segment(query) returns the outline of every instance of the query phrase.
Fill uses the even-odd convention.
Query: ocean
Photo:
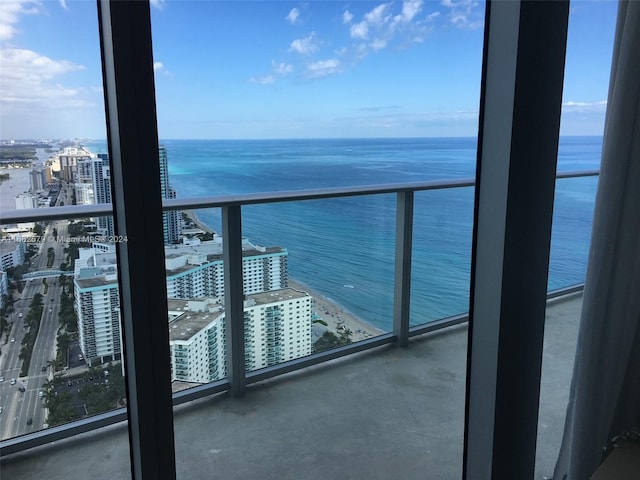
[[[243,140],[164,140],[168,155],[170,181],[180,198],[346,186],[467,178],[475,176],[476,140],[472,138]],[[243,234],[259,245],[280,245],[289,251],[289,272],[291,276],[321,292],[364,320],[387,331],[391,329],[393,304],[395,209],[395,195],[368,196],[243,207]],[[411,310],[411,323],[415,325],[468,311],[471,243],[473,214],[473,187],[415,193]],[[559,179],[556,191],[549,283],[549,290],[584,282],[597,178]],[[563,137],[560,141],[558,171],[599,168],[603,137]],[[221,234],[219,208],[197,211],[198,218]],[[86,145],[93,152],[105,152],[103,141]]]

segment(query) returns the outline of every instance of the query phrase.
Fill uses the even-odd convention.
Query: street
[[[1,345],[2,353],[0,357],[0,376],[5,378],[0,384],[0,437],[4,439],[42,429],[46,421],[46,410],[43,406],[43,400],[39,395],[43,385],[52,375],[52,367],[48,365],[49,361],[55,359],[56,351],[56,337],[58,326],[59,301],[61,290],[58,277],[47,278],[48,290],[46,294],[41,278],[28,280],[20,297],[14,304],[14,311],[8,320],[14,324],[6,337],[6,344]],[[24,322],[34,295],[39,293],[43,295],[43,311],[39,329],[32,354],[27,377],[20,377],[22,362],[19,358],[22,340],[26,331]],[[46,241],[40,244],[38,254],[32,261],[30,271],[47,271],[47,251],[51,246],[55,253],[55,260],[52,268],[56,270],[65,259],[64,249],[66,245],[54,240],[52,231],[56,227],[59,237],[65,238],[67,234],[66,221],[57,221],[50,224],[46,230]],[[10,384],[15,377],[16,384]]]

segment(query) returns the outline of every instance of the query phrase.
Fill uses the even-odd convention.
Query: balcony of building
[[[413,337],[407,348],[386,345],[249,385],[245,397],[235,398],[223,393],[174,407],[174,420],[177,473],[179,479],[225,478],[306,479],[351,478],[455,479],[461,477],[462,467],[468,327],[464,324]],[[548,301],[546,317],[535,479],[551,476],[560,445],[572,371],[583,294],[578,291]],[[42,446],[4,458],[1,465],[3,477],[15,480],[41,478],[58,479],[79,478],[80,472],[90,472],[93,480],[130,478],[128,433],[125,422]]]

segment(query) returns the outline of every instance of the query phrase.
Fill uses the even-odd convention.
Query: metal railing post
[[[414,191],[404,191],[397,193],[396,227],[395,262],[394,293],[394,307],[393,330],[400,346],[407,347],[409,338],[410,296],[411,290],[411,271],[412,249]]]
[[[227,365],[227,375],[229,380],[231,393],[234,397],[243,395],[246,389],[244,326],[244,304],[243,281],[242,246],[241,206],[236,205],[222,207],[223,248],[225,317],[226,332],[225,336]]]

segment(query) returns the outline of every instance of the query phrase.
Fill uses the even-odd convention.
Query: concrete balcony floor
[[[413,339],[407,349],[388,346],[330,362],[250,386],[245,398],[234,399],[224,395],[200,400],[175,408],[175,437],[177,470],[179,479],[418,479],[460,479],[462,470],[467,327],[459,326]],[[0,466],[1,478],[22,479],[128,479],[130,475],[127,430],[121,424],[4,458]],[[547,310],[536,479],[551,475],[562,435],[582,300],[580,293],[549,302]]]

